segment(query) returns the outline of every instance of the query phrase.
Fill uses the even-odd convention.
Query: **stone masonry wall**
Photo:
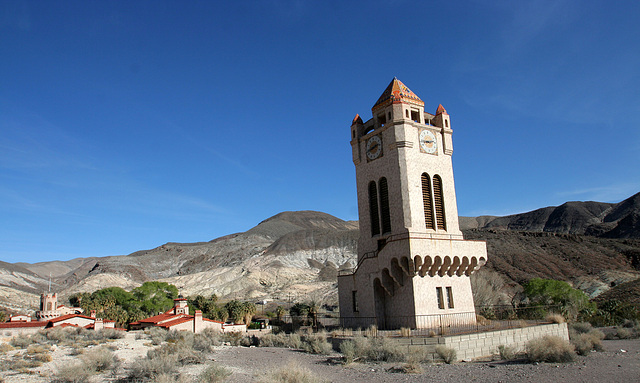
[[[467,360],[494,355],[498,353],[498,346],[502,345],[513,347],[519,352],[524,351],[526,343],[533,339],[540,338],[547,335],[557,336],[565,340],[569,341],[568,329],[566,322],[559,324],[548,324],[521,328],[479,333],[460,335],[441,337],[417,337],[399,338],[397,341],[401,347],[406,347],[411,351],[426,347],[432,355],[435,361],[439,359],[435,352],[435,346],[442,345],[456,350],[458,360]]]

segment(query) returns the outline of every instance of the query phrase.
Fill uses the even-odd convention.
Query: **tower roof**
[[[436,115],[443,114],[448,115],[447,111],[446,110],[442,105],[443,104],[439,104],[439,105],[436,111]]]
[[[420,106],[424,106],[424,102],[420,98],[398,79],[394,77],[394,78],[379,98],[372,108],[373,111],[393,103],[409,103]]]

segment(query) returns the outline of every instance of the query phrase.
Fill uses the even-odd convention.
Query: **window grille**
[[[427,173],[422,173],[422,189],[424,209],[425,220],[426,228],[435,230],[435,226],[433,210],[434,210],[433,204],[431,182],[429,177]]]
[[[379,183],[380,191],[380,204],[382,223],[382,232],[383,234],[391,232],[391,222],[390,215],[389,198],[388,187],[386,178],[381,178]]]
[[[378,200],[376,183],[373,181],[369,183],[369,206],[371,226],[371,235],[374,236],[380,234],[380,226],[378,206]]]
[[[439,175],[435,175],[433,178],[433,182],[435,209],[436,214],[437,228],[442,230],[446,230],[445,212],[443,194],[443,190],[442,181]]]

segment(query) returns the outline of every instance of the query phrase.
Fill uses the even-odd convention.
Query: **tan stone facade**
[[[349,273],[341,273],[338,279],[340,308],[343,325],[351,327],[364,327],[374,323],[381,328],[428,328],[430,321],[439,320],[435,316],[458,314],[467,321],[475,321],[474,306],[469,276],[487,261],[485,242],[464,240],[458,224],[458,216],[451,156],[453,152],[450,116],[440,104],[435,115],[424,112],[424,102],[398,80],[394,78],[372,109],[373,118],[365,122],[357,115],[351,126],[351,142],[357,182],[360,234],[357,267]]]

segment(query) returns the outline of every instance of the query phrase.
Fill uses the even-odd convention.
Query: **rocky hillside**
[[[321,212],[304,211],[281,213],[262,222],[250,230],[199,243],[168,243],[153,249],[135,252],[129,255],[27,264],[0,263],[0,296],[16,306],[32,306],[35,295],[45,290],[50,272],[53,279],[54,289],[66,295],[81,291],[91,291],[110,286],[118,286],[129,289],[149,280],[162,280],[175,284],[183,294],[214,294],[230,298],[276,298],[298,300],[314,299],[336,301],[336,270],[355,264],[358,233],[357,222],[347,222]],[[640,267],[640,193],[617,204],[593,202],[569,202],[558,207],[549,207],[526,213],[504,217],[488,217],[460,218],[465,238],[487,241],[489,261],[485,267],[497,271],[513,287],[534,277],[564,279],[595,296],[616,285],[638,278]]]
[[[502,217],[487,216],[475,217],[461,217],[460,224],[462,229],[500,229],[504,230],[577,234],[608,238],[640,238],[640,192],[622,202],[615,204],[596,202],[568,202],[558,207],[546,207],[529,212]]]

